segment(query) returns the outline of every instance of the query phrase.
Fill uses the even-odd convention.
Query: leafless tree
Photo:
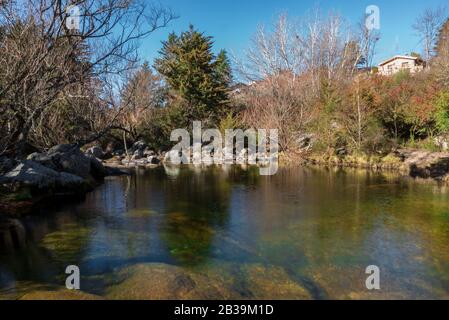
[[[121,115],[119,122],[121,127],[129,134],[134,141],[141,138],[144,130],[151,127],[155,112],[164,104],[165,93],[161,78],[157,75],[153,73],[146,62],[141,68],[131,72],[124,88],[121,98],[121,104],[128,104],[128,109],[125,113]]]
[[[358,24],[358,40],[360,48],[358,57],[357,62],[361,64],[366,68],[371,68],[373,65],[373,60],[375,56],[376,52],[376,46],[380,39],[381,35],[379,31],[375,29],[369,29],[366,27],[365,18]]]
[[[137,47],[140,40],[146,37],[156,30],[165,26],[176,17],[169,9],[136,0],[19,0],[10,2],[0,8],[0,105],[1,111],[0,126],[3,134],[0,138],[0,154],[23,155],[26,144],[33,140],[32,134],[41,134],[45,131],[42,125],[48,116],[52,117],[61,105],[70,106],[82,105],[77,116],[85,120],[86,134],[76,142],[81,144],[95,140],[111,128],[125,106],[118,101],[120,78],[137,60]],[[79,28],[72,30],[70,23],[73,17],[67,9],[75,5],[78,9]],[[91,120],[85,118],[88,109],[91,113],[107,111],[109,115],[103,115],[101,121],[96,121],[95,129]]]
[[[423,45],[424,57],[427,63],[430,63],[431,59],[434,55],[435,51],[435,46],[438,39],[439,32],[442,26],[447,18],[447,9],[441,6],[435,9],[429,8],[427,9],[418,17],[413,25],[413,28],[416,32],[420,38],[420,43]]]
[[[348,73],[353,74],[356,70],[359,59],[366,51],[373,52],[372,41],[375,37],[371,34],[365,35],[365,38],[356,34],[338,14],[331,14],[324,18],[316,11],[295,22],[290,21],[286,15],[281,15],[272,32],[267,31],[267,27],[260,27],[253,39],[252,44],[246,55],[245,62],[235,59],[236,71],[245,79],[250,82],[268,78],[274,75],[287,71],[297,76],[308,73],[311,77],[317,92],[321,77],[325,76],[329,81]],[[364,39],[363,50],[361,43]]]
[[[302,73],[304,55],[302,51],[302,46],[294,28],[294,24],[290,23],[287,16],[284,14],[279,17],[273,32],[267,32],[266,27],[261,26],[255,35],[252,40],[252,45],[247,52],[246,61],[247,62],[243,63],[236,61],[239,67],[238,71],[249,81],[255,81],[267,78],[274,75],[287,71],[297,74]]]
[[[239,95],[240,102],[247,106],[242,113],[242,122],[247,126],[252,128],[279,129],[279,143],[281,152],[287,150],[293,146],[295,137],[298,133],[303,133],[307,125],[311,121],[313,114],[313,106],[309,93],[311,89],[309,81],[304,81],[303,76],[294,76],[291,72],[284,71],[284,72],[253,84]]]
[[[237,60],[236,65],[238,73],[251,84],[243,93],[244,103],[247,107],[243,115],[244,122],[249,126],[261,128],[278,128],[281,149],[285,150],[292,146],[296,137],[305,132],[307,126],[312,120],[316,111],[316,102],[320,100],[323,83],[327,83],[329,87],[337,87],[352,81],[363,59],[371,60],[378,36],[365,30],[358,32],[354,30],[338,15],[332,13],[325,17],[320,16],[319,11],[314,11],[304,18],[294,22],[288,19],[286,15],[281,15],[273,28],[261,27],[256,34],[244,62]]]

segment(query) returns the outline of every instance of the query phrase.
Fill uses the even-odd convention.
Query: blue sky
[[[437,7],[445,4],[448,0],[410,0],[406,1],[392,0],[323,0],[319,1],[313,0],[162,0],[161,3],[170,7],[181,17],[170,24],[168,28],[158,31],[142,42],[140,53],[143,59],[152,62],[161,46],[161,41],[166,39],[171,31],[180,32],[187,29],[190,23],[198,29],[213,37],[215,41],[215,50],[225,49],[229,52],[234,52],[237,56],[242,57],[245,49],[248,48],[250,40],[260,25],[273,23],[278,15],[286,11],[290,17],[300,17],[318,5],[324,13],[331,10],[339,13],[351,23],[357,23],[363,17],[366,7],[373,4],[380,8],[381,18],[381,30],[382,38],[378,45],[375,63],[381,61],[395,54],[402,54],[413,51],[420,51],[419,41],[412,28],[413,22],[423,9],[430,7]]]

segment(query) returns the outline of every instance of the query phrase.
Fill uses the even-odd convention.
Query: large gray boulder
[[[109,175],[108,173],[108,169],[102,164],[102,162],[95,157],[91,156],[87,157],[90,161],[90,176],[91,176],[95,179],[100,180]]]
[[[58,188],[69,189],[81,187],[85,184],[84,179],[78,176],[64,172],[58,172],[50,168],[48,168],[40,164],[29,160],[20,162],[10,171],[0,178],[0,184],[10,184],[14,185],[17,184],[21,186],[26,186],[38,189],[43,189]]]
[[[79,148],[75,145],[57,145],[49,150],[46,155],[51,158],[51,159],[56,168],[56,170],[73,174],[83,178],[89,178],[91,174],[91,166],[92,162],[91,158],[82,153]]]
[[[100,180],[107,175],[107,170],[95,155],[87,155],[80,151],[80,149],[75,145],[57,145],[49,150],[47,153],[35,153],[30,155],[28,159],[59,172],[66,172],[80,177],[85,179],[92,178]]]
[[[53,162],[51,157],[44,153],[32,153],[27,157],[27,161],[28,160],[39,163],[40,164],[48,168],[50,168],[54,170],[57,170],[57,168],[55,164]]]

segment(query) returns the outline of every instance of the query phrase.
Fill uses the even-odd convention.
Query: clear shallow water
[[[134,176],[111,178],[80,202],[56,203],[22,222],[27,227],[28,245],[22,251],[0,254],[0,299],[12,299],[31,294],[40,299],[48,291],[65,284],[65,267],[73,264],[81,267],[81,291],[109,298],[142,299],[204,298],[209,299],[246,298],[279,299],[449,299],[449,189],[431,184],[421,184],[389,174],[308,168],[282,169],[274,177],[260,177],[257,168],[242,169],[238,167],[199,169],[184,167],[180,169],[161,169],[139,169]],[[381,291],[368,291],[365,286],[367,265],[378,265],[381,271]]]

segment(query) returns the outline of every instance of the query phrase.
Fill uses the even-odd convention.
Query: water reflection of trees
[[[198,174],[194,168],[185,167],[180,170],[178,178],[174,180],[167,179],[163,183],[166,207],[164,221],[161,226],[161,236],[173,257],[181,264],[192,265],[202,262],[211,257],[214,238],[217,231],[226,228],[229,217],[229,204],[232,187],[226,172],[212,166]]]
[[[205,261],[213,256],[214,243],[221,241],[220,235],[229,228],[230,206],[233,190],[239,185],[247,187],[254,186],[258,183],[259,176],[256,168],[248,168],[237,166],[217,166],[201,167],[187,166],[180,169],[176,179],[164,179],[163,185],[166,207],[165,213],[166,217],[161,227],[161,235],[173,257],[181,264],[194,265]]]

